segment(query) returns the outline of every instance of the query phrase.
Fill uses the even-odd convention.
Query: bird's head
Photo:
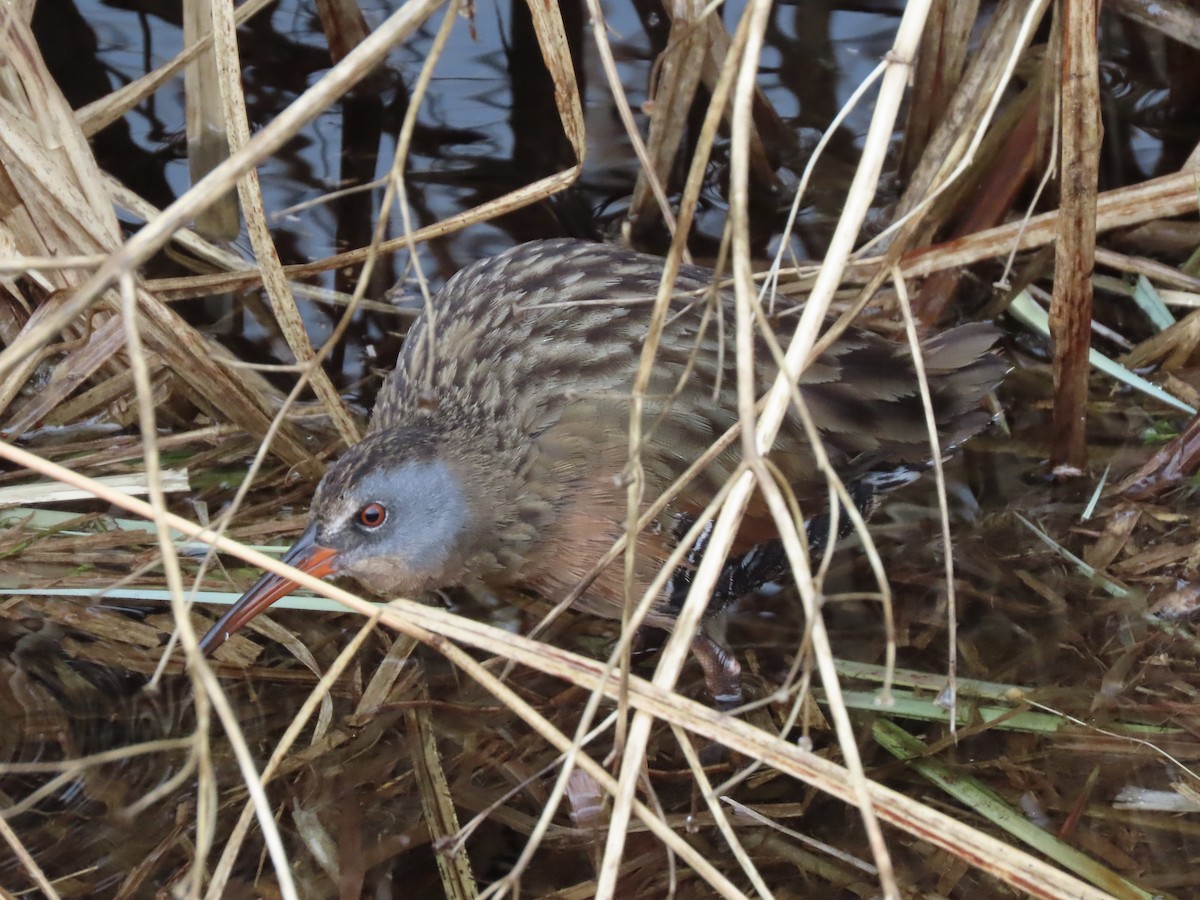
[[[431,589],[462,583],[465,570],[495,527],[494,504],[480,468],[483,463],[468,450],[470,442],[456,435],[421,427],[383,429],[372,433],[349,450],[328,470],[315,493],[306,530],[282,560],[318,578],[347,574],[377,593],[392,596],[415,596]],[[201,641],[201,650],[208,653],[276,601],[298,588],[295,582],[267,573],[230,608]]]

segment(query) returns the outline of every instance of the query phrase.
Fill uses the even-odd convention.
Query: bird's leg
[[[692,650],[704,673],[706,687],[715,707],[722,711],[728,711],[743,705],[744,699],[741,678],[741,666],[733,655],[702,630],[695,635],[692,644]]]

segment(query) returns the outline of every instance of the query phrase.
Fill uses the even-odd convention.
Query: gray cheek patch
[[[388,508],[387,535],[398,544],[388,549],[411,570],[429,572],[445,564],[467,524],[468,508],[458,479],[443,461],[409,461],[398,467],[370,472],[353,491],[363,504],[376,499]]]

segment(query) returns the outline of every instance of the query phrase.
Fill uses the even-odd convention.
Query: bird
[[[626,607],[627,572],[621,562],[590,572],[626,529],[631,395],[663,268],[662,259],[614,246],[569,239],[529,242],[469,265],[450,278],[408,330],[395,367],[382,383],[365,436],[331,465],[315,490],[304,532],[282,560],[316,577],[347,576],[382,597],[414,597],[448,587],[519,587],[553,599],[565,596],[593,573],[574,606],[601,617],[620,619]],[[830,461],[859,510],[868,516],[885,492],[912,481],[931,465],[928,428],[909,345],[851,326],[808,364],[797,385]],[[659,497],[738,420],[733,295],[708,268],[681,266],[643,399],[640,471],[647,503]],[[967,323],[926,338],[920,343],[941,447],[949,450],[983,429],[993,417],[980,401],[999,384],[1008,368],[994,348],[999,332],[989,323]],[[736,599],[791,574],[766,502],[757,497],[748,507],[692,645],[713,704],[729,710],[743,702],[739,663],[709,632],[712,619]],[[633,597],[641,595],[740,463],[740,443],[732,440],[663,506],[634,540]],[[785,418],[769,459],[799,501],[812,555],[822,552],[830,528],[829,489],[794,407]],[[297,585],[266,573],[212,626],[199,645],[206,655]],[[656,597],[644,624],[670,630],[712,531],[708,522]],[[779,370],[761,335],[755,344],[754,373],[760,394],[770,386]],[[796,317],[776,313],[770,322],[781,341],[794,332]]]

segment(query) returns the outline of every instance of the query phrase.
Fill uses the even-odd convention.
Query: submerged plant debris
[[[0,328],[0,804],[0,894],[61,897],[664,896],[1196,896],[1200,843],[1197,463],[1200,125],[1195,112],[1200,16],[1132,1],[1106,4],[1097,29],[1043,3],[937,4],[924,24],[906,4],[747,4],[693,21],[700,7],[539,7],[377,3],[330,20],[295,2],[239,6],[239,60],[217,39],[226,65],[187,82],[171,60],[209,27],[159,4],[0,4]],[[819,265],[848,263],[831,304],[902,340],[904,300],[927,332],[967,319],[996,319],[1012,370],[994,400],[997,423],[944,462],[954,590],[948,590],[938,495],[932,474],[890,497],[869,527],[891,593],[885,599],[860,538],[843,540],[818,575],[819,629],[789,586],[743,599],[725,622],[753,703],[735,719],[707,708],[700,669],[688,664],[675,692],[652,685],[664,636],[638,635],[624,703],[601,677],[620,625],[570,610],[536,630],[562,597],[457,591],[402,610],[407,634],[354,613],[276,609],[220,648],[208,671],[185,662],[167,589],[175,579],[200,599],[187,615],[200,634],[260,570],[173,527],[168,561],[152,523],[85,482],[64,496],[38,459],[135,495],[156,484],[154,504],[252,548],[281,552],[299,532],[322,468],[361,432],[378,386],[423,298],[462,265],[530,238],[567,235],[669,249],[663,206],[690,226],[697,261],[784,257],[774,315],[817,290]],[[1115,367],[1087,373],[1086,461],[1071,455],[1055,405],[1084,370],[1055,367],[1051,341],[1030,324],[1053,302],[1059,348],[1079,339],[1066,308]],[[223,72],[241,73],[246,139],[241,231],[229,232],[231,209],[197,217],[235,185],[231,163],[185,194],[226,152],[199,136],[244,114],[212,89]],[[1091,158],[1060,90],[1064,46],[1092,45],[1103,137]],[[1096,257],[1065,271],[1053,244],[1072,224],[1068,179],[1095,202]],[[613,795],[637,730],[631,709],[654,714],[629,824]],[[763,34],[755,97],[722,77]],[[865,792],[884,827],[877,847],[855,802]],[[729,90],[741,115],[705,117],[712,97]],[[852,261],[836,226],[859,208]],[[622,101],[647,148],[641,162],[621,120]],[[878,75],[878,86],[834,123],[850,94]],[[564,749],[587,732],[576,766],[563,778]],[[862,157],[883,161],[878,186],[858,168]],[[376,67],[356,57],[387,37]],[[856,750],[868,781],[850,778]]]

